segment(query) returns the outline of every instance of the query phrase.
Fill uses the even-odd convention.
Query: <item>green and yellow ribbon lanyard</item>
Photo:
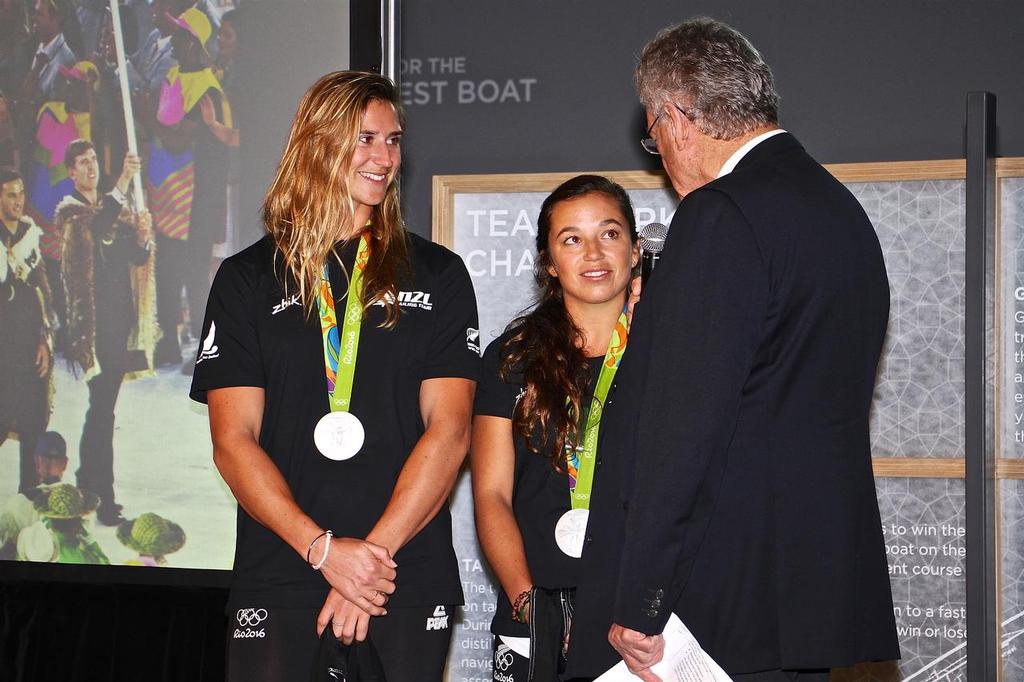
[[[580,558],[582,554],[589,513],[589,508],[597,458],[597,447],[601,418],[606,400],[626,347],[628,338],[628,319],[624,310],[616,324],[604,357],[589,409],[584,420],[583,441],[575,450],[567,446],[566,458],[569,477],[569,489],[571,509],[563,514],[555,526],[555,540],[559,548],[569,557]]]
[[[606,399],[627,345],[629,321],[624,310],[617,321],[604,358],[589,409],[586,415],[583,440],[574,453],[569,453],[568,459],[570,500],[572,509],[588,509],[592,490],[597,454],[597,446],[601,419]]]
[[[323,340],[324,356],[330,412],[319,422],[313,435],[318,449],[328,458],[342,460],[355,455],[362,444],[364,435],[361,423],[350,413],[351,401],[363,313],[362,298],[363,275],[369,256],[369,237],[364,234],[360,239],[348,288],[344,317],[339,331],[335,301],[326,264],[321,275],[318,305]],[[345,413],[349,417],[331,417]]]

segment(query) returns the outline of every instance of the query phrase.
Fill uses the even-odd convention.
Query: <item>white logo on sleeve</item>
[[[234,639],[266,638],[265,628],[257,630],[254,628],[268,619],[268,611],[263,608],[241,608],[236,613],[236,621],[240,627],[235,628],[233,635]]]
[[[215,342],[216,325],[215,321],[211,320],[210,327],[207,335],[203,341],[201,351],[195,365],[201,364],[204,360],[213,359],[219,357],[219,348]]]
[[[447,630],[449,626],[449,618],[444,605],[439,605],[434,608],[433,617],[426,618],[426,631],[437,630]]]
[[[467,328],[466,332],[467,340],[467,346],[469,350],[479,355],[480,353],[479,330],[475,328]]]

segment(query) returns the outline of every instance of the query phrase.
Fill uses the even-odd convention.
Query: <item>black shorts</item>
[[[304,682],[310,679],[319,642],[316,632],[316,622],[320,609],[300,609],[251,607],[240,609],[230,615],[227,633],[226,682]],[[381,659],[388,682],[441,682],[450,642],[455,607],[450,604],[427,607],[388,608],[388,615],[371,618],[368,635]]]

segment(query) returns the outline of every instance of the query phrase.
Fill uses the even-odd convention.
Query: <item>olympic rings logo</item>
[[[505,671],[513,664],[514,657],[510,649],[507,645],[501,644],[495,652],[494,657],[494,664],[496,668],[501,671]]]
[[[257,609],[251,608],[239,609],[236,614],[236,619],[240,626],[255,626],[267,619],[268,613],[266,609],[261,608]]]

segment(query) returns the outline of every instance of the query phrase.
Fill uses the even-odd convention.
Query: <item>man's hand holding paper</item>
[[[662,634],[651,636],[613,624],[609,632],[609,641],[624,660],[596,679],[595,682],[632,682],[638,679],[647,682],[730,682],[730,678],[723,670],[702,648],[680,619],[674,613],[670,618]]]

